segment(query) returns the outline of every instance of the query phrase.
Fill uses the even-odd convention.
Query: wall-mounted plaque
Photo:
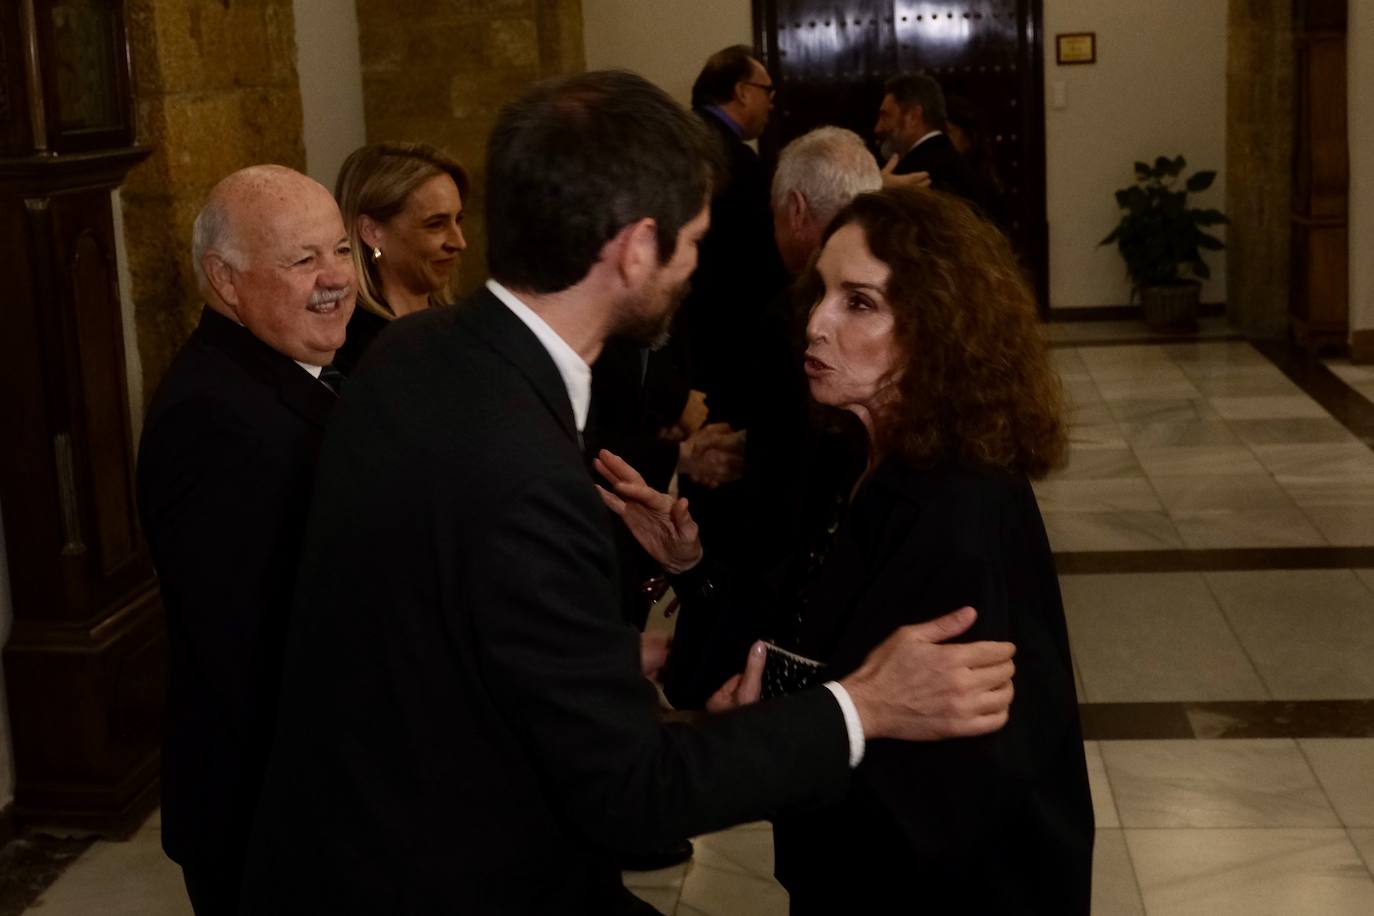
[[[1061,65],[1092,64],[1096,61],[1095,46],[1095,32],[1079,32],[1077,33],[1062,33],[1056,34],[1056,64]]]

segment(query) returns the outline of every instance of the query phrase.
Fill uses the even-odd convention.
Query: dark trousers
[[[239,910],[240,887],[243,877],[237,868],[226,868],[222,863],[211,866],[183,865],[183,875],[188,895],[196,916],[238,916]]]

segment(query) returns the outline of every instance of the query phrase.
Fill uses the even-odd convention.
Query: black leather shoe
[[[694,851],[692,843],[687,839],[680,842],[661,849],[643,850],[630,853],[621,853],[619,865],[623,871],[651,871],[666,868],[683,863],[692,858]]]

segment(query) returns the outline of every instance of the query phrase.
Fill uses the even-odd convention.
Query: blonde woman
[[[357,307],[348,325],[346,342],[336,355],[334,366],[349,375],[376,334],[395,318],[452,300],[450,289],[461,252],[467,247],[461,227],[469,181],[464,167],[438,148],[422,143],[377,143],[358,148],[342,164],[334,190],[351,241],[358,280]]]

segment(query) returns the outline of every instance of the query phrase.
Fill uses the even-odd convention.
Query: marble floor
[[[1374,368],[1288,359],[1236,338],[1221,321],[1209,321],[1195,337],[1153,335],[1131,322],[1048,326],[1073,413],[1069,465],[1035,487],[1058,560],[1074,656],[1098,828],[1094,869],[1094,914],[1156,916],[1367,916],[1374,913],[1374,458],[1373,437]],[[771,828],[759,822],[697,839],[695,859],[674,869],[625,875],[634,891],[666,915],[715,916],[786,914],[788,897],[772,878]],[[189,913],[177,869],[160,855],[156,815],[130,842],[91,844],[25,912],[54,916],[94,913],[157,916]]]

